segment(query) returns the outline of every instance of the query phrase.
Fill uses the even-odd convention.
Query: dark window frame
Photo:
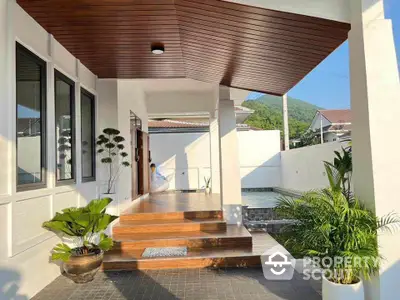
[[[81,178],[82,182],[89,182],[96,181],[96,126],[96,99],[95,95],[94,95],[85,89],[81,87],[80,95],[81,97],[81,123],[82,125],[82,119],[83,115],[82,112],[82,95],[84,95],[90,99],[91,101],[91,118],[92,128],[91,132],[92,138],[92,176],[88,177],[84,177],[83,174],[83,167],[82,150],[81,153]],[[82,132],[83,128],[81,125],[81,140],[82,140]],[[82,141],[81,142],[81,148],[82,146]]]
[[[15,130],[16,144],[16,159],[15,164],[17,169],[16,176],[16,188],[17,192],[46,188],[47,186],[47,116],[47,62],[43,60],[22,45],[16,42],[15,75],[15,81],[17,84],[18,61],[18,57],[22,55],[38,64],[41,68],[40,79],[40,86],[41,90],[40,101],[40,108],[41,128],[40,132],[41,142],[41,182],[35,183],[19,184],[18,171],[18,130]],[[18,90],[16,86],[16,100],[15,109],[16,122],[18,122]]]
[[[55,112],[54,118],[55,122],[55,127],[54,131],[55,137],[55,152],[56,150],[55,165],[56,169],[55,170],[56,186],[71,185],[76,183],[76,139],[75,124],[76,120],[75,105],[75,82],[70,78],[58,70],[54,68],[54,100],[55,108],[54,112]],[[56,97],[57,93],[57,79],[59,79],[70,85],[71,93],[70,103],[71,107],[71,139],[72,143],[71,148],[71,158],[72,162],[71,167],[71,173],[72,179],[59,179],[57,175],[58,171],[57,158],[58,153],[57,148],[58,148],[57,133],[57,125],[56,127],[57,122],[56,117],[57,105],[57,101]]]

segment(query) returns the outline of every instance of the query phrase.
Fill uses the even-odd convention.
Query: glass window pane
[[[27,52],[28,51],[17,45],[16,66],[16,90],[17,112],[17,184],[20,185],[44,182],[44,162],[42,155],[44,144],[44,134],[42,126],[44,122],[43,106],[45,94],[44,84],[45,74],[45,63]]]
[[[65,81],[62,75],[56,74],[55,85],[55,115],[56,131],[57,151],[56,155],[57,171],[57,180],[68,180],[74,178],[74,153],[73,149],[74,145],[73,128],[73,85]]]
[[[81,135],[82,143],[81,147],[82,155],[82,178],[95,178],[95,166],[94,153],[95,147],[94,124],[94,99],[85,93],[81,93]]]

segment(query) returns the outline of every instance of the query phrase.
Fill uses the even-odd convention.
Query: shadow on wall
[[[256,166],[240,166],[241,182],[242,188],[271,188],[280,186],[280,153],[277,153],[269,159],[265,161],[260,165]]]
[[[21,295],[19,292],[20,286],[19,286],[21,279],[21,275],[17,272],[14,270],[4,268],[0,268],[0,300],[28,300],[28,297],[25,295]]]
[[[150,145],[153,161],[159,169],[158,170],[161,174],[167,177],[172,176],[175,180],[175,189],[179,190],[183,189],[200,188],[199,184],[202,180],[203,177],[199,174],[196,182],[194,182],[194,176],[189,172],[193,169],[198,168],[210,168],[209,148],[210,149],[209,143],[202,143],[203,139],[208,139],[208,133],[181,133],[179,134],[156,134],[150,135]]]

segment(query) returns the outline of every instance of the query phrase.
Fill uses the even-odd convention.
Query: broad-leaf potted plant
[[[111,128],[107,128],[103,130],[103,134],[99,135],[96,142],[97,146],[97,152],[101,157],[101,163],[107,166],[108,172],[107,176],[108,178],[104,190],[101,194],[106,195],[114,194],[115,190],[115,184],[121,173],[122,167],[129,167],[130,163],[127,161],[128,153],[124,151],[125,147],[123,143],[125,140],[125,138],[119,135],[120,131],[116,129]]]
[[[102,263],[104,251],[110,250],[113,245],[113,240],[104,233],[110,223],[119,217],[110,215],[105,212],[107,205],[113,200],[110,198],[92,200],[87,206],[78,208],[74,207],[64,209],[61,213],[57,213],[51,220],[43,223],[43,228],[54,232],[64,241],[58,244],[53,248],[51,258],[54,261],[61,261],[63,270],[68,277],[77,283],[85,283],[93,280]]]
[[[283,228],[282,237],[285,242],[284,246],[301,256],[319,258],[316,267],[323,270],[323,279],[322,292],[324,300],[364,300],[363,280],[369,280],[371,276],[378,272],[381,259],[378,250],[377,237],[380,232],[391,232],[399,226],[400,220],[398,216],[393,213],[378,219],[375,213],[365,207],[350,191],[351,155],[345,154],[341,156],[336,153],[338,159],[332,164],[325,162],[325,167],[327,171],[330,187],[325,189],[307,192],[297,199],[283,197],[278,200],[276,211],[280,216],[294,221]],[[323,262],[334,262],[327,265]]]
[[[207,195],[211,193],[211,177],[207,177],[209,178],[204,177],[205,187],[205,194],[207,194]]]

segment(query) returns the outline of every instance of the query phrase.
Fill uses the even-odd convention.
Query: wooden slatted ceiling
[[[234,87],[280,95],[288,91],[345,40],[351,25],[333,21],[264,9],[217,0],[41,0],[18,0],[19,4],[37,21],[86,66],[101,78],[173,78],[186,77],[202,81],[221,84]],[[162,42],[165,46],[165,53],[161,55],[153,55],[150,51],[150,45],[155,42]]]

